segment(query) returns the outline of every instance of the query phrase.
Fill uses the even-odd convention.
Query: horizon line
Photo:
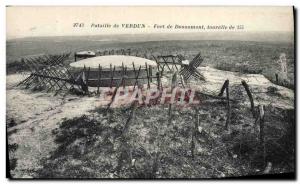
[[[56,35],[38,36],[32,36],[18,37],[10,38],[6,37],[6,41],[22,39],[33,38],[38,38],[57,37],[82,37],[105,36],[112,36],[139,35],[164,35],[171,34],[175,35],[184,34],[224,34],[233,34],[237,33],[248,34],[256,34],[273,33],[277,33],[292,34],[294,37],[294,31],[250,31],[244,32],[246,31],[241,31],[225,32],[219,31],[217,32],[186,32],[180,33],[176,32],[162,33],[115,33],[109,34],[111,33],[105,34],[97,34],[87,35],[89,34],[81,35]]]

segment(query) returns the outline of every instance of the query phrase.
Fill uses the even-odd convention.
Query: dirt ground
[[[19,74],[7,75],[7,133],[11,174],[13,178],[143,178],[200,178],[233,177],[249,175],[263,174],[266,166],[271,164],[271,168],[267,173],[279,173],[294,172],[295,157],[294,130],[295,125],[294,112],[294,92],[289,89],[275,85],[259,74],[243,74],[222,71],[207,67],[199,68],[208,80],[200,83],[195,81],[190,82],[190,86],[206,94],[216,95],[226,79],[230,79],[230,95],[233,100],[229,129],[225,128],[227,116],[226,101],[212,98],[208,95],[201,96],[201,104],[195,107],[183,108],[173,106],[171,118],[168,113],[168,105],[134,107],[128,106],[116,107],[105,113],[106,102],[100,101],[98,96],[81,96],[47,93],[40,91],[33,92],[15,86],[23,77]],[[266,153],[263,155],[259,139],[259,126],[254,125],[255,120],[251,113],[247,95],[240,84],[240,80],[246,80],[252,91],[256,105],[261,104],[265,105],[265,139]],[[163,85],[168,86],[170,80],[166,78]]]

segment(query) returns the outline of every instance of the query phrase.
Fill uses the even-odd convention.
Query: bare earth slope
[[[242,74],[218,70],[207,67],[202,67],[198,70],[203,73],[207,80],[206,82],[191,81],[190,85],[204,93],[217,95],[226,78],[230,81],[231,98],[236,99],[239,103],[233,105],[233,112],[232,132],[224,134],[223,126],[226,115],[225,105],[219,104],[207,104],[199,107],[198,112],[202,116],[201,125],[209,134],[206,142],[196,144],[198,158],[190,158],[190,130],[193,126],[193,109],[174,109],[174,118],[171,124],[166,124],[167,108],[158,106],[147,109],[147,107],[138,109],[127,137],[131,156],[129,162],[122,160],[128,152],[120,145],[125,144],[118,137],[117,129],[123,126],[127,116],[127,111],[117,109],[113,112],[116,117],[112,120],[103,116],[100,105],[105,103],[99,102],[99,97],[82,97],[70,95],[64,96],[55,96],[51,93],[33,92],[14,87],[23,77],[19,74],[7,75],[7,130],[10,149],[11,171],[12,176],[16,178],[37,177],[152,177],[160,178],[171,177],[220,177],[253,174],[262,170],[256,165],[249,165],[248,160],[256,160],[258,159],[236,150],[234,142],[238,139],[240,145],[244,145],[243,138],[248,127],[252,125],[254,121],[249,112],[249,100],[241,85],[241,80],[245,80],[249,85],[254,96],[255,104],[264,104],[267,109],[266,123],[271,122],[269,130],[278,129],[284,130],[278,139],[281,148],[284,143],[281,139],[287,135],[293,125],[287,125],[293,120],[286,120],[287,114],[294,109],[294,91],[273,84],[260,74]],[[292,160],[283,160],[275,164],[273,173],[293,171]],[[250,137],[254,134],[247,132],[252,142],[251,145],[255,147],[256,141]],[[268,158],[272,161],[279,156],[270,154]],[[151,173],[146,173],[148,166],[153,169]],[[210,141],[215,147],[206,146]],[[228,135],[231,142],[227,143]],[[203,162],[203,160],[211,161],[209,163]],[[167,78],[164,85],[168,85]],[[157,133],[157,128],[162,130]],[[270,137],[275,137],[270,132]],[[161,146],[164,142],[167,146]],[[293,148],[291,152],[287,153],[292,155]],[[233,131],[238,133],[233,135]]]

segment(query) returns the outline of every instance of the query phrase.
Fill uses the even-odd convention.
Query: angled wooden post
[[[227,106],[227,116],[226,123],[225,127],[227,131],[228,130],[231,119],[231,108],[230,103],[229,88],[229,81],[228,79],[228,84],[226,88],[226,92]]]
[[[149,65],[149,72],[150,82],[152,82],[152,67],[153,66]]]
[[[159,69],[159,63],[157,58],[153,55],[151,55],[154,60],[158,66]]]
[[[248,83],[247,85],[246,81],[242,80],[241,82],[245,89],[250,101],[251,109],[252,114],[255,119],[256,117],[256,115],[254,102],[253,97],[249,88]]]
[[[115,88],[114,92],[113,93],[112,98],[106,109],[105,115],[106,114],[113,102],[117,93],[117,91],[122,83],[123,83],[124,77],[122,77],[120,82],[119,82]]]
[[[138,79],[141,69],[141,64],[135,77],[134,89],[133,87],[134,90],[135,88],[135,86],[138,85]]]
[[[132,62],[134,73],[136,76],[136,70],[134,62]]]
[[[146,62],[145,65],[145,66],[147,78],[147,86],[149,90],[150,88],[150,82],[148,70],[148,66]]]
[[[167,62],[167,58],[166,60],[165,57],[162,57],[162,58],[164,62],[164,67],[166,65],[168,67],[169,71],[173,71],[172,70],[169,66]]]
[[[49,80],[41,77],[41,75],[42,77],[44,73],[43,70],[41,70],[38,66],[38,65],[34,59],[30,58],[26,59],[26,60],[29,64],[30,62],[30,64],[32,67],[32,69],[33,67],[32,72],[33,70],[36,75],[37,73],[36,78],[38,80],[38,84],[35,85],[35,87],[39,87],[38,86],[42,87],[45,86],[43,87],[47,86],[47,80]]]
[[[222,96],[225,90],[228,86],[229,84],[229,80],[228,79],[226,80],[225,81],[223,85],[219,94],[218,95],[218,96]]]

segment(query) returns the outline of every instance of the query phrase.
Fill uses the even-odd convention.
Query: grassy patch
[[[49,178],[205,178],[228,177],[261,174],[265,166],[262,155],[259,139],[259,133],[253,125],[254,121],[249,108],[242,108],[237,104],[232,104],[232,119],[229,132],[225,130],[226,113],[225,102],[217,106],[213,103],[207,102],[204,106],[194,109],[184,109],[174,108],[172,120],[169,120],[167,108],[163,106],[143,107],[136,109],[126,132],[124,133],[125,124],[131,113],[128,107],[112,109],[105,115],[105,109],[97,108],[91,117],[84,116],[62,122],[60,127],[53,131],[53,135],[58,146],[57,150],[51,153],[50,157],[41,161],[43,168],[36,173],[36,177]],[[295,159],[293,155],[295,146],[293,142],[286,143],[294,138],[293,131],[293,119],[285,119],[293,112],[267,107],[266,114],[266,160],[273,163],[272,173],[293,172],[294,168],[293,164]],[[195,134],[195,138],[191,138],[195,127],[195,111],[199,117],[199,125],[202,131]]]

